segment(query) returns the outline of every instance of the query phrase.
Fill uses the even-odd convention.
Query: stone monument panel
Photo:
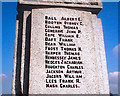
[[[96,55],[94,37],[94,31],[92,25],[92,14],[89,12],[79,11],[70,9],[62,8],[55,8],[54,11],[52,7],[48,9],[33,9],[32,12],[32,21],[31,42],[31,49],[30,70],[30,86],[29,90],[30,94],[36,93],[37,94],[90,94],[94,94],[99,93],[99,89],[98,82],[99,81],[98,74],[98,68],[96,59]]]
[[[15,43],[14,64],[13,75],[12,94],[26,95],[33,94],[109,94],[109,88],[106,61],[104,43],[103,32],[102,27],[101,20],[97,18],[97,15],[102,8],[102,1],[100,0],[93,1],[89,0],[19,0],[17,8],[18,13],[16,23],[16,34]]]

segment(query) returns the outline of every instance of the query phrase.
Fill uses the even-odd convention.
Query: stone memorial
[[[16,23],[16,36],[15,43],[14,62],[13,75],[12,94],[109,94],[109,88],[106,61],[104,43],[102,26],[101,19],[97,19],[97,15],[102,8],[102,1],[100,0],[93,1],[89,0],[20,0],[17,7],[18,13]]]

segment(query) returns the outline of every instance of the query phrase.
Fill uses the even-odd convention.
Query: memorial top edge
[[[18,0],[19,2],[19,4],[23,4],[38,5],[44,5],[59,6],[65,6],[76,7],[80,7],[95,8],[101,8],[102,10],[102,0]]]

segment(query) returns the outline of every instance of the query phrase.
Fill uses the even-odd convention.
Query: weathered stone
[[[30,86],[29,90],[30,94],[35,94],[33,93],[42,94],[70,94],[68,93],[75,94],[99,94],[100,92],[99,80],[99,76],[97,73],[101,70],[98,70],[99,65],[98,64],[96,60],[96,54],[94,38],[94,31],[92,27],[92,16],[90,12],[78,11],[64,8],[60,9],[54,9],[54,11],[51,7],[51,9],[34,9],[32,12],[32,21],[31,48],[31,52],[30,71]],[[46,88],[46,77],[45,58],[45,16],[52,17],[56,17],[57,19],[57,21],[64,22],[60,19],[63,17],[74,18],[78,18],[80,17],[83,24],[82,26],[79,26],[81,31],[80,36],[80,38],[78,38],[74,37],[73,40],[76,45],[78,45],[74,47],[81,47],[82,51],[80,52],[81,56],[80,54],[83,64],[84,67],[83,72],[84,74],[82,79],[81,80],[80,88],[74,88],[74,90],[70,88],[58,88],[60,87],[54,88]],[[58,35],[58,33],[55,33],[55,37],[60,38]],[[60,25],[61,29],[65,29],[63,27],[64,24]],[[62,79],[66,79],[63,75],[66,73],[62,74]],[[62,34],[67,34],[65,30]],[[60,48],[61,47],[58,47],[59,50],[57,51],[61,51]],[[66,55],[62,54],[60,55],[64,56]],[[57,47],[58,46],[60,45],[57,43]],[[72,34],[75,36],[76,36],[76,34]],[[77,32],[78,30],[79,29],[75,30]],[[107,92],[105,92],[107,95],[108,89]],[[61,83],[57,83],[58,85]],[[71,65],[74,66],[74,64]],[[64,69],[67,70],[67,69],[68,68]],[[59,79],[56,80],[59,81]],[[54,26],[56,25],[55,23]],[[58,42],[59,40],[56,41]]]
[[[29,26],[31,25],[28,25],[29,20],[28,22],[28,20],[31,13],[31,11],[24,11],[23,18],[24,18],[23,23],[23,28],[22,41],[22,50],[21,63],[21,79],[20,77],[21,81],[21,90],[23,94],[24,87],[27,86],[26,83],[27,81],[24,79],[26,72],[27,71],[25,66],[27,66],[26,62],[24,61],[28,61],[26,59],[26,52],[25,54],[27,47],[27,41],[28,37],[27,39],[27,33],[30,33],[28,31],[28,27],[27,26],[31,27]],[[31,29],[30,27],[29,29]],[[28,69],[28,68],[27,67],[27,69]],[[27,76],[26,77],[27,79]]]
[[[97,59],[96,57],[97,61],[98,70],[99,78],[99,85],[100,89],[99,89],[101,94],[104,94],[109,93],[109,90],[105,90],[110,88],[109,87],[108,81],[105,80],[108,80],[107,70],[105,69],[107,69],[106,65],[106,61],[105,50],[104,45],[103,41],[104,43],[103,34],[101,20],[96,18],[98,17],[95,15],[92,17],[93,23],[93,25],[95,37],[95,43],[96,53]]]
[[[32,7],[32,8],[36,6],[34,5],[38,5],[35,7],[62,7],[73,8],[79,10],[91,11],[93,13],[98,14],[99,12],[102,8],[102,0],[94,0],[96,1],[92,0],[94,1],[88,0],[19,0],[19,4],[23,4],[24,7],[24,4],[27,5],[29,4],[29,8]],[[23,10],[22,8],[25,8],[23,7],[20,9]],[[33,6],[30,6],[31,5]]]
[[[16,70],[17,64],[16,66],[17,62],[17,43],[18,39],[17,41],[18,37],[18,34],[19,22],[20,21],[16,20],[16,29],[15,42],[14,55],[14,63],[13,70],[13,74],[12,87],[12,94],[13,94],[17,93],[15,92],[15,88],[16,84],[15,85],[16,75]]]
[[[109,94],[109,89],[107,72],[105,52],[103,34],[101,20],[97,18],[96,14],[100,11],[102,7],[102,3],[98,1],[98,5],[94,2],[90,3],[90,1],[72,0],[55,0],[57,1],[51,0],[39,0],[35,1],[21,0],[18,4],[18,16],[16,24],[16,32],[15,49],[14,62],[13,79],[12,94],[71,94]]]

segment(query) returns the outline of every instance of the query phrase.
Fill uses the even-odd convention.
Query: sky
[[[103,27],[104,40],[105,44],[106,57],[107,63],[108,72],[110,88],[110,91],[115,94],[116,93],[118,93],[118,74],[120,74],[118,71],[118,48],[120,45],[118,42],[118,3],[116,2],[103,2],[103,8],[99,14],[98,13],[98,18],[101,18]],[[16,7],[17,9],[17,3],[15,2],[4,3],[6,2],[2,3],[2,58],[2,63],[1,65],[2,71],[0,74],[0,78],[2,78],[2,93],[5,94],[9,94],[11,93],[12,81],[13,62],[14,51],[15,33],[16,16],[17,12]]]

